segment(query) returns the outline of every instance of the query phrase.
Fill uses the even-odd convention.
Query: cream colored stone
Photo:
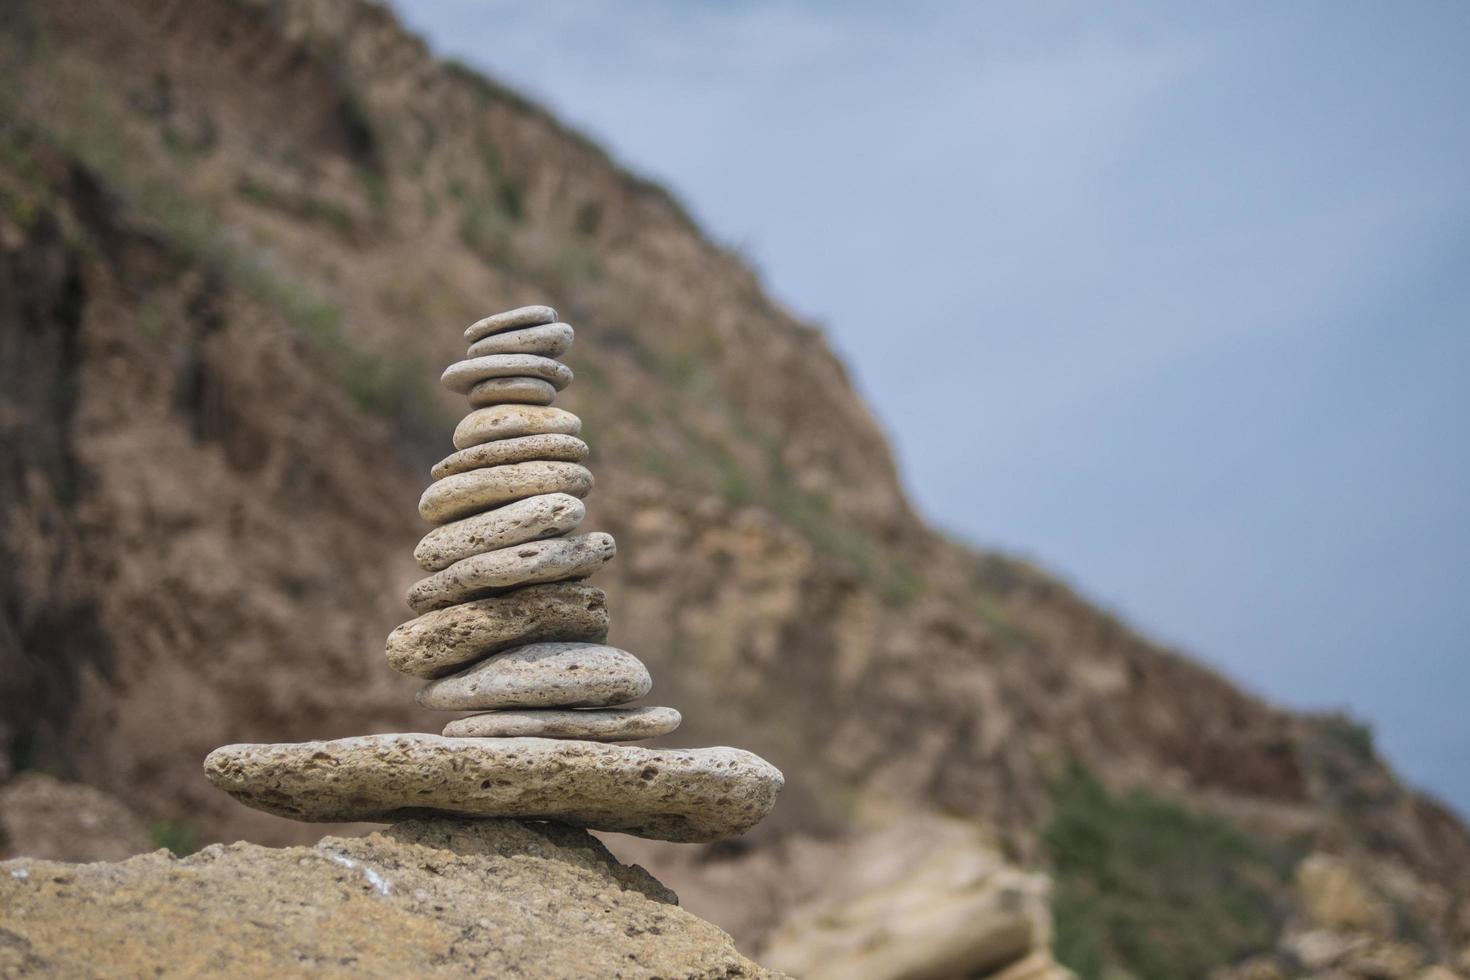
[[[555,398],[556,390],[551,384],[539,378],[523,377],[498,377],[485,380],[473,386],[468,393],[468,399],[471,406],[476,408],[500,404],[521,404],[550,405]]]
[[[576,463],[548,461],[528,461],[477,469],[446,477],[431,484],[422,494],[418,509],[422,518],[433,523],[444,524],[513,501],[536,495],[558,493],[581,497],[589,493],[594,482],[590,471]]]
[[[533,354],[553,358],[561,356],[573,346],[574,329],[566,323],[557,322],[516,329],[485,337],[472,344],[467,351],[467,356],[474,357],[504,353]]]
[[[600,531],[587,534],[536,541],[469,557],[420,581],[409,592],[408,603],[418,614],[524,585],[586,578],[615,555],[615,544],[611,536]]]
[[[634,655],[618,648],[596,643],[540,642],[500,652],[462,671],[428,683],[417,693],[417,702],[425,708],[459,711],[478,711],[511,708],[545,708],[608,707],[633,701],[649,692],[652,682],[647,668]]]
[[[465,330],[464,335],[467,342],[473,343],[484,337],[514,329],[556,322],[559,316],[552,307],[541,305],[531,305],[492,315],[477,321]]]
[[[501,439],[477,445],[451,454],[432,468],[431,477],[436,480],[454,474],[482,467],[535,460],[547,460],[579,462],[586,458],[589,452],[587,444],[574,436],[558,434],[543,434]]]
[[[421,540],[414,553],[416,561],[425,571],[438,571],[472,555],[564,534],[576,528],[585,516],[585,505],[575,497],[565,493],[549,493],[530,497],[433,529]]]
[[[986,977],[1026,962],[1023,974],[1055,979],[1070,976],[1046,955],[1050,942],[1047,878],[1010,865],[996,845],[977,825],[963,820],[919,814],[857,839],[834,865],[820,893],[788,913],[768,942],[762,958],[777,969],[809,980],[885,980],[889,978]]]
[[[453,438],[455,448],[461,450],[494,440],[541,434],[577,435],[581,429],[581,421],[576,415],[556,407],[506,404],[477,409],[464,417],[456,427]]]
[[[291,744],[223,746],[208,755],[203,766],[210,781],[248,806],[293,819],[318,822],[391,821],[403,817],[437,814],[550,820],[581,827],[681,842],[713,841],[741,834],[769,814],[784,781],[778,769],[751,753],[732,748],[657,749],[569,740],[529,738],[453,738],[424,734],[388,734]]]
[[[612,708],[596,710],[502,710],[473,715],[450,722],[442,731],[446,737],[531,737],[585,739],[597,741],[630,741],[657,737],[675,731],[682,720],[679,712],[670,707]]]
[[[559,391],[573,380],[572,370],[557,360],[536,355],[516,354],[497,354],[466,359],[452,364],[442,373],[441,384],[458,393],[468,393],[475,385],[492,378],[527,377],[544,379]]]
[[[1303,910],[1312,924],[1326,929],[1367,931],[1380,935],[1391,935],[1394,924],[1393,909],[1372,890],[1350,863],[1333,855],[1319,852],[1310,855],[1301,862],[1296,871],[1296,885]]]
[[[502,650],[538,641],[555,640],[597,642],[606,638],[609,622],[605,595],[601,589],[570,583],[531,586],[490,598],[480,599],[426,613],[394,629],[385,643],[388,662],[396,671],[427,679],[439,677]]]
[[[117,863],[65,864],[29,859],[0,863],[0,977],[63,980],[78,978],[169,978],[173,980],[369,980],[503,978],[522,980],[634,977],[776,980],[776,976],[741,956],[728,935],[677,906],[677,897],[641,868],[621,864],[588,832],[556,824],[484,819],[442,818],[401,823],[365,836],[327,836],[311,847],[269,848],[247,843],[213,844],[182,860],[162,850]]]

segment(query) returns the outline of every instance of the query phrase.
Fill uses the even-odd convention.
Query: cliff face
[[[1271,842],[1322,846],[1397,880],[1398,902],[1435,949],[1470,941],[1470,838],[1452,815],[1397,783],[1350,722],[1283,713],[1133,632],[1034,567],[952,543],[925,527],[906,502],[885,440],[819,333],[775,306],[740,259],[708,241],[667,194],[622,171],[598,148],[511,92],[433,57],[382,8],[349,0],[271,3],[230,0],[10,4],[0,32],[4,130],[0,132],[0,678],[0,731],[12,768],[48,768],[115,792],[152,818],[195,823],[207,840],[301,841],[315,832],[239,808],[201,780],[198,761],[215,745],[437,728],[381,659],[383,636],[403,619],[426,467],[447,452],[455,397],[436,388],[437,369],[462,354],[461,327],[493,309],[550,301],[577,327],[576,382],[559,402],[583,416],[598,478],[587,525],[616,535],[621,556],[604,575],[617,644],[638,652],[686,719],[675,744],[738,744],[760,752],[789,775],[778,814],[742,848],[639,854],[677,877],[699,868],[753,866],[799,841],[834,840],[912,809],[940,811],[992,827],[1022,861],[1055,859],[1039,830],[1055,819],[1057,783],[1079,766],[1113,791],[1136,785]],[[738,939],[762,942],[795,894],[693,886],[698,902],[774,902]]]

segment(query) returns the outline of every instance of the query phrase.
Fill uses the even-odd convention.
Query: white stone
[[[628,741],[652,738],[671,733],[680,725],[680,713],[671,707],[646,707],[569,710],[545,709],[492,711],[455,720],[446,725],[442,733],[448,737],[531,737],[587,739],[597,741]]]
[[[484,337],[510,330],[531,326],[556,322],[559,316],[552,307],[541,305],[531,305],[489,316],[477,321],[465,330],[464,335],[467,342],[473,343]]]
[[[556,360],[536,355],[518,354],[495,354],[463,360],[450,365],[441,376],[441,383],[447,388],[458,393],[468,393],[475,385],[488,379],[515,377],[531,377],[545,380],[558,390],[565,388],[574,378],[570,368]]]
[[[547,460],[579,462],[587,457],[590,449],[585,442],[571,435],[543,434],[500,439],[476,445],[452,454],[432,467],[431,476],[436,480],[454,474],[482,467],[534,460]]]
[[[561,356],[573,346],[574,329],[568,324],[558,322],[516,329],[482,338],[469,347],[466,356],[473,357],[504,353],[532,354],[555,358]]]
[[[646,667],[629,652],[599,643],[545,642],[514,648],[494,655],[462,671],[428,683],[417,694],[418,703],[426,708],[455,711],[512,708],[547,708],[606,707],[626,703],[648,694],[652,682]]]
[[[468,397],[471,407],[480,407],[508,403],[517,404],[549,405],[555,399],[556,388],[540,378],[518,377],[496,377],[478,383],[469,390]]]
[[[542,494],[561,493],[583,498],[592,489],[593,481],[591,472],[577,463],[547,461],[529,461],[471,470],[435,481],[424,492],[419,503],[419,514],[426,521],[443,524],[516,500]]]
[[[477,409],[465,416],[456,427],[453,438],[455,448],[461,450],[490,441],[531,435],[548,434],[578,435],[581,429],[581,421],[576,415],[556,407],[506,404]]]
[[[585,505],[575,497],[564,493],[551,493],[529,497],[433,529],[421,540],[414,553],[416,562],[427,571],[438,571],[472,555],[508,547],[530,541],[562,535],[576,528],[585,516]]]
[[[599,589],[574,582],[530,586],[497,596],[474,600],[429,612],[395,628],[386,641],[386,659],[396,671],[426,679],[438,678],[502,650],[535,642],[551,640],[599,642],[606,638],[609,622],[605,594]]]
[[[614,557],[616,546],[611,536],[601,531],[587,534],[530,542],[469,557],[423,579],[410,589],[407,603],[419,614],[525,585],[586,578]]]
[[[743,833],[768,815],[784,782],[781,772],[754,754],[734,748],[656,749],[571,740],[528,738],[453,738],[424,734],[382,734],[328,741],[267,745],[236,744],[214,750],[203,763],[209,781],[248,806],[293,819],[318,822],[384,822],[432,814],[550,820],[576,826],[680,842],[710,842]]]

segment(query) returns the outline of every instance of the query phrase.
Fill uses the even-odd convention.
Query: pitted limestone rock
[[[473,343],[466,353],[470,357],[507,353],[532,354],[555,358],[567,352],[573,346],[574,334],[573,328],[565,323],[557,322],[515,329],[485,337]]]
[[[606,639],[609,623],[605,594],[600,589],[573,583],[531,586],[491,598],[480,599],[432,611],[397,627],[387,638],[386,653],[390,666],[403,673],[427,679],[443,676],[499,651],[534,642],[553,640],[599,642]]]
[[[522,404],[549,405],[555,399],[556,388],[542,379],[527,377],[496,377],[477,383],[467,392],[471,407],[483,407],[505,403]]]
[[[455,452],[438,463],[431,469],[431,477],[436,480],[453,474],[483,467],[535,460],[579,462],[587,457],[589,449],[586,443],[572,435],[554,434],[542,434],[499,439]]]
[[[506,404],[478,409],[466,415],[456,427],[453,437],[454,448],[462,450],[495,440],[532,435],[546,434],[579,435],[582,423],[576,415],[556,407]]]
[[[652,684],[647,668],[634,655],[618,648],[596,643],[544,642],[516,648],[496,654],[460,672],[429,683],[418,692],[417,699],[420,705],[430,709],[483,711],[506,708],[587,707],[607,707],[628,703],[648,693]]]
[[[570,710],[543,709],[537,710],[500,710],[473,715],[450,722],[442,732],[447,737],[534,737],[580,739],[599,741],[629,741],[653,738],[673,732],[681,722],[681,715],[672,707],[644,707]]]
[[[768,815],[784,782],[780,771],[754,754],[734,748],[655,749],[572,740],[529,738],[452,738],[423,734],[384,734],[316,742],[223,746],[205,758],[205,772],[213,784],[249,806],[293,819],[317,822],[386,821],[437,814],[553,820],[570,825],[680,842],[709,842],[741,834]]]
[[[484,337],[524,327],[555,323],[558,319],[558,315],[552,307],[541,305],[531,305],[488,316],[474,323],[463,332],[467,342],[474,343]]]
[[[422,539],[414,552],[415,559],[425,571],[439,571],[471,555],[508,547],[530,541],[562,535],[576,528],[585,516],[585,505],[576,497],[563,493],[550,493],[533,496],[435,528]]]
[[[574,379],[571,369],[552,358],[526,354],[494,354],[471,358],[457,362],[446,369],[441,377],[441,384],[453,391],[466,394],[478,383],[491,378],[526,377],[540,378],[559,390],[564,388]]]
[[[422,495],[419,505],[420,516],[431,523],[444,524],[510,502],[532,496],[554,493],[583,497],[592,489],[593,480],[591,472],[579,464],[566,462],[528,461],[478,469],[446,477],[431,484]]]
[[[412,587],[407,598],[409,606],[420,614],[523,585],[586,578],[612,558],[616,549],[612,537],[602,531],[530,542],[469,557],[423,579]]]

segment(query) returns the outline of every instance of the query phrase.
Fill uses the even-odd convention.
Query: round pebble
[[[574,378],[570,368],[560,362],[550,358],[527,354],[495,354],[466,359],[450,365],[441,376],[441,383],[447,388],[458,393],[467,393],[477,384],[489,378],[522,377],[533,377],[548,381],[557,391],[565,388]]]
[[[598,741],[631,741],[652,738],[671,733],[678,728],[682,718],[677,710],[666,707],[578,709],[554,709],[502,710],[478,714],[452,721],[444,727],[443,734],[449,737],[532,737],[578,739]]]
[[[565,493],[551,493],[530,497],[435,528],[421,540],[414,553],[415,560],[425,571],[438,571],[472,555],[564,534],[576,528],[585,516],[585,507],[579,499]]]
[[[510,403],[542,405],[549,405],[554,399],[557,390],[549,383],[539,378],[507,377],[487,379],[473,386],[468,393],[471,407],[483,407],[491,405]]]
[[[507,404],[478,409],[465,416],[456,427],[453,438],[454,447],[461,450],[494,440],[530,435],[549,434],[577,435],[581,429],[581,421],[575,414],[550,406],[516,405]]]
[[[482,338],[469,347],[466,355],[472,358],[485,355],[508,353],[531,354],[554,358],[562,355],[573,346],[574,329],[568,324],[558,322],[511,330]]]
[[[424,492],[419,503],[419,515],[428,522],[443,524],[519,499],[543,494],[560,493],[583,497],[592,489],[593,479],[590,471],[575,462],[528,461],[478,469],[446,477],[431,484]]]
[[[502,439],[476,445],[446,457],[431,469],[431,476],[435,479],[483,467],[535,460],[579,462],[587,457],[589,448],[586,443],[574,436],[557,434],[545,434]]]
[[[473,343],[484,337],[514,329],[556,322],[558,318],[556,311],[552,307],[541,305],[531,305],[489,316],[477,321],[465,330],[464,334],[466,341]]]
[[[616,548],[613,538],[604,532],[541,540],[471,556],[421,580],[410,589],[407,599],[409,606],[420,614],[468,600],[509,590],[522,585],[581,579],[591,575],[614,556]]]

